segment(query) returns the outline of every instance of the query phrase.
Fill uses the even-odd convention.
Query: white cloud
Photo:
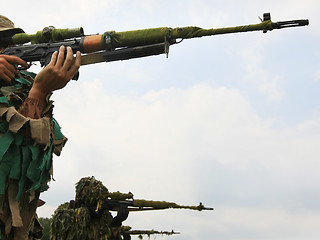
[[[273,79],[269,79],[268,82],[261,83],[260,87],[259,85],[258,88],[258,89],[261,93],[266,95],[267,97],[267,101],[270,102],[280,101],[282,99],[284,94],[284,90],[282,89],[282,85],[283,79],[277,76],[276,75]]]
[[[220,208],[213,213],[214,217],[207,214],[203,217],[207,220],[197,225],[197,229],[202,229],[202,231],[207,231],[204,229],[211,229],[212,238],[227,239],[234,238],[234,235],[239,236],[237,239],[273,239],[277,240],[288,239],[300,239],[306,237],[306,231],[310,230],[312,233],[318,226],[317,221],[319,221],[319,216],[315,214],[311,213],[302,214],[298,212],[289,212],[284,209],[279,209],[275,207],[267,208],[264,209],[251,207],[247,208],[234,208],[227,206]],[[320,231],[316,231],[312,234],[308,235],[307,239],[316,239]],[[207,234],[206,239],[210,239]]]
[[[304,209],[308,204],[311,210],[319,195],[312,196],[305,188],[316,189],[319,178],[317,174],[319,154],[317,147],[320,142],[319,135],[310,136],[309,132],[318,131],[319,121],[305,121],[298,126],[288,129],[273,129],[273,121],[259,117],[254,111],[248,101],[238,90],[221,87],[214,88],[204,84],[199,84],[187,89],[170,88],[150,92],[141,97],[113,96],[106,94],[101,81],[97,79],[90,82],[78,82],[74,87],[65,90],[68,94],[56,94],[56,116],[70,140],[60,157],[55,159],[55,177],[57,181],[52,183],[53,187],[45,196],[55,195],[55,204],[64,202],[74,197],[74,183],[84,176],[94,175],[112,191],[133,192],[136,198],[141,198],[174,201],[182,204],[197,205],[199,201],[216,208],[216,212],[203,215],[195,213],[159,213],[149,216],[145,227],[180,230],[187,239],[193,239],[201,235],[205,239],[211,239],[212,234],[223,236],[231,236],[231,229],[239,234],[238,239],[259,237],[267,232],[273,237],[272,229],[285,239],[291,236],[287,231],[300,223],[299,217],[309,222],[318,218],[317,212],[309,216],[305,211],[298,216],[293,212],[297,209]],[[135,216],[129,217],[129,224],[142,228],[144,216]],[[297,233],[301,235],[304,229],[314,234],[316,230],[315,223],[306,227]],[[43,208],[44,214],[52,208],[53,203],[49,200],[49,208]],[[170,217],[171,227],[161,222]],[[237,206],[247,209],[233,209]],[[188,230],[195,226],[194,230]],[[244,216],[245,221],[240,219]]]

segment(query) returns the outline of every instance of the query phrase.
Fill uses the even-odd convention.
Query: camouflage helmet
[[[24,33],[24,31],[20,28],[16,28],[14,24],[11,20],[6,17],[2,15],[0,15],[0,34],[2,34],[4,33],[13,35],[19,33]]]

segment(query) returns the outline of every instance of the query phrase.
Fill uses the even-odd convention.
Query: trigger
[[[30,65],[34,65],[32,63],[28,63],[28,66],[24,67],[20,66],[22,65],[17,65],[16,68],[18,70],[26,70],[30,68],[32,66]]]

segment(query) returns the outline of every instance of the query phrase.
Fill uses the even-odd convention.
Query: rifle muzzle
[[[309,21],[308,19],[305,19],[301,20],[296,20],[286,21],[276,22],[272,23],[272,27],[275,29],[280,29],[284,28],[293,27],[305,26],[309,25]]]

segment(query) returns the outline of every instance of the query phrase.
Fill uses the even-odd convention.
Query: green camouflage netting
[[[112,216],[108,211],[104,211],[98,214],[94,215],[90,214],[89,208],[84,207],[74,208],[74,209],[70,207],[69,203],[64,203],[57,208],[52,218],[51,233],[51,240],[99,240],[112,239],[110,225],[112,220]]]
[[[92,177],[87,177],[81,179],[76,185],[76,205],[68,203],[64,203],[57,208],[52,218],[51,235],[51,240],[98,240],[115,239],[112,234],[112,230],[110,226],[113,218],[109,211],[99,211],[103,199],[107,198],[109,193],[108,189],[99,181]],[[90,208],[94,205],[94,209]]]
[[[75,199],[77,203],[77,205],[86,206],[96,206],[98,211],[101,207],[103,200],[107,198],[109,194],[109,192],[107,188],[102,184],[102,182],[97,180],[93,177],[85,177],[87,178],[82,178],[76,185],[76,195]]]

